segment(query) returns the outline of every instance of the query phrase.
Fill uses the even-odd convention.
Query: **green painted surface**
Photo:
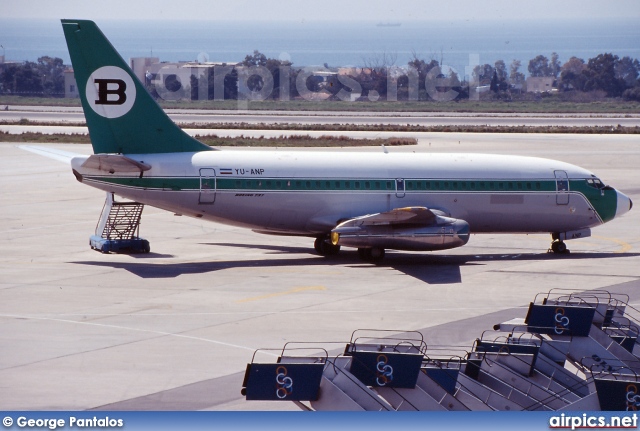
[[[126,63],[94,23],[86,20],[62,20],[62,25],[67,43],[82,104],[95,154],[106,153],[141,154],[146,153],[192,152],[213,150],[208,146],[204,145],[188,135],[170,120],[131,71]],[[118,118],[108,119],[96,113],[87,101],[86,88],[88,79],[94,71],[105,66],[116,66],[132,76],[136,89],[136,99],[130,111]]]

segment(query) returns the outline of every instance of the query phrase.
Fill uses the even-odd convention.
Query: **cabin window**
[[[369,181],[366,181],[365,184],[365,189],[367,189],[367,190],[371,188],[371,185]]]
[[[355,189],[360,189],[360,181],[355,181]]]
[[[311,181],[306,181],[306,183],[305,184],[307,189],[311,189]]]

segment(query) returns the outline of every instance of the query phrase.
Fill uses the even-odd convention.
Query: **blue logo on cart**
[[[626,396],[627,406],[626,411],[637,411],[640,406],[640,396],[638,393],[638,387],[634,384],[629,384],[626,389]]]
[[[376,381],[379,386],[384,386],[393,381],[393,367],[390,365],[388,365],[388,359],[386,355],[380,354],[377,359],[377,367],[376,365],[377,372]]]
[[[292,393],[293,381],[291,377],[287,377],[287,367],[281,366],[276,369],[276,394],[279,399],[284,399]]]
[[[563,308],[556,308],[555,321],[556,323],[555,328],[555,332],[559,335],[563,335],[564,331],[568,330],[570,320],[566,315],[565,317],[565,312]]]

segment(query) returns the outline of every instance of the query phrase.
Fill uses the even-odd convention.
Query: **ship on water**
[[[385,22],[380,22],[375,25],[378,27],[398,27],[402,25],[400,22],[392,22],[389,21]]]

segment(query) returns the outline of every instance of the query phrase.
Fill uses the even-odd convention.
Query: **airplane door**
[[[568,176],[566,171],[554,171],[556,179],[556,189],[557,187],[556,201],[557,205],[565,205],[569,204],[569,200],[570,196],[569,193],[569,183]]]
[[[401,198],[405,197],[405,184],[404,179],[396,179],[396,197]]]
[[[200,185],[199,204],[212,204],[215,202],[216,194],[216,178],[215,169],[211,168],[201,168],[200,171]]]

